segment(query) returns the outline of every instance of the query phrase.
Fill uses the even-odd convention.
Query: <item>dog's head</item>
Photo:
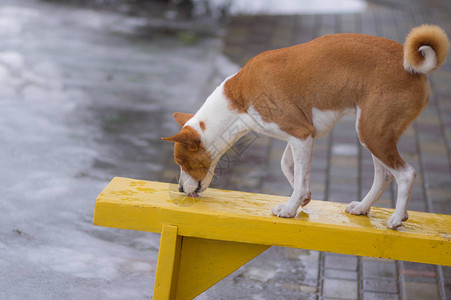
[[[214,167],[212,167],[212,160],[211,155],[202,143],[201,135],[193,126],[185,125],[187,121],[191,119],[194,115],[183,113],[174,113],[174,117],[177,122],[182,128],[180,132],[174,136],[161,138],[164,140],[175,142],[174,149],[174,154],[175,162],[180,166],[181,170],[179,182],[179,191],[184,192],[191,196],[196,197],[208,187],[212,179]],[[205,125],[203,124],[196,124],[202,131]]]

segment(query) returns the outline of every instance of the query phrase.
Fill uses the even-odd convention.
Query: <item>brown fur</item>
[[[197,181],[199,181],[206,177],[208,171],[212,162],[210,155],[201,142],[200,134],[190,126],[184,126],[180,132],[172,137],[162,138],[164,140],[175,142],[174,149],[174,157],[177,164],[181,166],[184,171],[188,173],[191,177]]]
[[[202,121],[200,121],[199,124],[202,131],[205,131],[206,127],[205,128],[205,123]]]
[[[179,112],[175,112],[173,115],[174,118],[179,125],[183,127],[186,122],[193,117],[193,114]]]
[[[446,33],[438,26],[425,24],[415,28],[413,28],[407,36],[404,45],[404,60],[410,65],[414,67],[418,67],[424,62],[424,56],[417,50],[422,46],[427,45],[433,48],[437,57],[437,66],[431,70],[434,70],[440,67],[444,61],[447,55],[449,47],[449,42]]]
[[[397,150],[396,144],[400,136],[406,128],[421,112],[427,104],[429,95],[429,85],[425,75],[409,74],[403,67],[403,46],[396,42],[382,38],[360,34],[336,34],[318,38],[310,42],[287,48],[265,52],[252,59],[233,77],[225,83],[225,93],[230,102],[230,108],[242,113],[246,112],[251,105],[261,114],[264,121],[276,123],[282,130],[293,136],[304,139],[310,135],[315,136],[315,129],[312,123],[312,109],[333,110],[360,107],[361,115],[359,126],[359,137],[362,143],[385,164],[393,168],[400,168],[404,163]],[[269,105],[275,107],[271,113],[266,113]]]

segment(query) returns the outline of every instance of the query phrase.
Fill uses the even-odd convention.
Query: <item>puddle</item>
[[[172,161],[172,144],[161,142],[160,137],[172,135],[178,128],[171,115],[174,110],[193,112],[202,104],[202,89],[210,79],[219,49],[217,39],[200,37],[195,43],[188,45],[176,36],[158,36],[135,31],[143,26],[140,20],[120,14],[40,1],[2,0],[0,4],[0,86],[0,132],[3,144],[0,154],[0,176],[3,180],[0,227],[0,299],[18,298],[29,299],[38,296],[44,299],[80,297],[101,299],[120,298],[151,298],[154,273],[150,267],[155,267],[159,238],[157,234],[92,226],[95,198],[113,176],[121,176],[157,180],[162,178],[163,167]],[[41,282],[52,282],[48,286]]]
[[[93,110],[101,123],[102,135],[96,140],[101,146],[103,154],[98,156],[93,163],[93,169],[102,169],[102,171],[119,176],[144,179],[156,178],[164,167],[163,163],[169,160],[171,156],[170,151],[172,148],[161,141],[160,134],[162,125],[166,120],[168,113],[163,113],[160,111],[141,111],[130,109],[115,110],[102,108]]]

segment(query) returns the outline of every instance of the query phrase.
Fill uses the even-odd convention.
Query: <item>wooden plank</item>
[[[164,183],[121,178],[114,178],[97,199],[94,220],[94,225],[144,231],[160,232],[163,224],[177,225],[178,235],[218,240],[291,247],[356,255],[447,265],[451,265],[451,216],[409,211],[409,220],[396,230],[387,229],[386,223],[393,210],[382,208],[373,208],[368,216],[353,216],[344,212],[346,204],[313,200],[293,219],[278,218],[271,215],[270,210],[274,205],[286,201],[287,197],[210,189],[204,192],[201,198],[189,198],[177,191],[177,186]]]

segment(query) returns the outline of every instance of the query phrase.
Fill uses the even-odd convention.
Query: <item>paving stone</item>
[[[380,291],[384,291],[388,293],[397,293],[398,291],[397,283],[396,279],[387,280],[375,279],[364,279],[363,282],[363,290],[366,291],[373,291],[375,292]]]
[[[413,196],[412,199],[416,200],[416,199],[420,200],[424,200],[424,190],[423,186],[418,184],[414,184],[412,191]]]
[[[358,282],[354,280],[345,280],[325,278],[323,284],[323,297],[327,298],[336,299],[358,299]]]
[[[437,116],[438,112],[434,110],[434,111],[429,110],[427,111],[425,110],[416,120],[416,122],[419,124],[430,125],[440,126],[440,119],[437,118]]]
[[[440,299],[440,296],[437,284],[433,283],[410,282],[401,282],[401,288],[403,292],[404,298],[410,300],[433,300]]]
[[[286,289],[296,292],[302,292],[313,293],[317,293],[318,289],[317,287],[305,285],[300,285],[287,283],[283,283],[279,285]],[[316,295],[314,295],[315,297],[316,300]]]
[[[449,205],[449,201],[447,202],[433,202],[432,208],[430,210],[435,213],[446,214],[451,215],[451,205]]]
[[[358,162],[357,158],[353,157],[333,156],[331,159],[330,163],[335,166],[340,167],[351,168],[358,168]]]
[[[400,275],[399,280],[402,282],[420,282],[436,284],[437,283],[437,279],[433,277],[423,276],[414,276],[404,275]]]
[[[311,185],[311,187],[312,199],[319,200],[324,200],[325,198],[325,184],[312,182]],[[313,179],[312,180],[313,182]]]
[[[436,203],[436,202],[444,204],[448,203],[448,205],[451,198],[447,195],[449,195],[450,191],[446,190],[450,188],[451,188],[451,186],[445,187],[446,189],[443,189],[443,186],[439,186],[438,188],[436,187],[427,187],[426,189],[426,193],[427,197],[432,203]]]
[[[442,279],[444,283],[445,300],[446,299],[450,299],[451,297],[451,266],[442,266],[441,268],[443,273],[443,277]]]
[[[339,270],[335,269],[325,269],[324,272],[324,277],[329,278],[341,279],[354,280],[358,280],[358,272],[356,271]]]
[[[358,195],[345,192],[333,191],[329,191],[328,196],[328,200],[330,201],[344,203],[349,203],[353,201],[359,201],[359,199]]]
[[[427,264],[414,262],[405,261],[401,261],[400,264],[400,269],[401,273],[403,270],[410,270],[420,272],[425,272],[436,273],[436,266],[431,264]]]
[[[423,170],[431,170],[445,172],[450,172],[451,170],[449,165],[444,163],[441,161],[435,160],[437,161],[424,161],[422,162],[422,166]],[[451,140],[451,137],[450,138]]]
[[[332,145],[332,154],[335,155],[340,156],[355,157],[359,152],[359,148],[360,147],[355,144],[351,143],[338,143]]]
[[[310,175],[311,180],[311,184],[318,183],[324,184],[325,183],[327,179],[327,175],[324,171],[316,170],[317,169],[313,170],[313,168]]]
[[[239,63],[243,63],[256,54],[266,49],[308,41],[319,35],[338,32],[360,32],[382,36],[402,42],[410,28],[417,24],[428,22],[438,23],[451,33],[451,24],[449,17],[451,1],[427,2],[420,0],[401,0],[394,2],[387,0],[383,4],[392,4],[403,9],[394,9],[371,3],[368,10],[361,14],[282,16],[248,17],[233,17],[228,26],[233,29],[227,33],[225,45],[226,53]],[[451,148],[451,63],[449,59],[439,70],[433,72],[430,77],[433,91],[428,108],[424,111],[413,125],[408,127],[398,145],[401,154],[418,172],[409,209],[424,211],[428,209],[442,213],[451,213],[450,167],[448,154]],[[355,131],[355,120],[351,117],[346,117],[336,125],[330,136],[315,141],[311,176],[313,197],[347,203],[363,198],[373,183],[373,163],[369,151],[361,149]],[[337,291],[330,288],[337,282],[354,285],[356,294],[359,288],[356,281],[361,280],[363,290],[361,295],[345,295],[351,298],[355,296],[361,299],[399,299],[397,285],[391,284],[399,278],[400,282],[413,282],[425,284],[433,284],[438,280],[435,266],[423,268],[402,263],[398,274],[395,261],[361,258],[360,273],[363,278],[359,278],[358,266],[352,270],[342,269],[349,265],[334,262],[333,254],[325,253],[321,272],[324,276],[323,289],[317,291],[325,299],[337,299]],[[286,144],[277,142],[276,146],[270,146],[269,157],[261,156],[269,171],[264,176],[263,182],[258,176],[250,176],[251,186],[257,190],[286,195],[291,194],[291,189],[280,170],[280,160]],[[396,197],[397,184],[393,181],[376,205],[382,207],[392,207]],[[247,181],[246,172],[253,164],[247,164],[241,169],[237,166],[239,177],[231,180]],[[285,290],[302,291],[303,284],[285,283]],[[442,279],[446,291],[451,288],[451,282]],[[290,259],[297,259],[294,251]],[[451,270],[446,273],[451,278]]]
[[[363,300],[399,300],[399,296],[396,294],[390,294],[383,292],[378,293],[374,292],[364,292],[363,295]]]
[[[313,262],[311,261],[318,262],[319,260],[320,252],[318,251],[290,248],[283,248],[283,250],[284,256],[290,259],[297,259],[302,261],[306,261]]]
[[[393,262],[374,261],[363,258],[361,263],[362,265],[362,270],[363,278],[396,278],[397,276],[396,264]]]
[[[427,212],[427,206],[422,199],[422,202],[412,202],[412,201],[409,203],[408,210],[415,211],[423,212]]]
[[[354,180],[358,178],[358,170],[359,169],[346,166],[347,167],[337,166],[331,163],[331,169],[330,167],[329,175],[332,176],[339,178],[345,178],[354,179]]]
[[[429,172],[425,172],[424,175],[426,183],[428,188],[440,189],[444,189],[448,187],[451,187],[451,173],[445,172],[435,172],[431,171]]]
[[[333,177],[335,178],[330,178],[329,188],[330,192],[346,192],[354,195],[357,194],[358,190],[358,182],[354,179],[349,179],[345,177]]]
[[[406,262],[404,261],[400,263],[400,278],[402,281],[419,282],[423,282],[436,283],[438,275],[437,271],[437,267],[434,265],[417,263],[411,262]]]
[[[435,142],[442,140],[442,136],[441,129],[438,127],[432,126],[435,128],[428,128],[427,126],[423,126],[423,130],[419,130],[418,132],[418,136],[421,141],[426,142],[426,141]]]
[[[405,131],[403,134],[403,137],[415,137],[415,131],[412,125],[410,125]]]
[[[312,171],[321,171],[325,174],[323,175],[327,175],[326,171],[329,165],[327,159],[328,158],[321,158],[313,157],[312,164]]]
[[[356,271],[358,266],[358,260],[356,256],[346,255],[329,254],[325,254],[324,263],[325,268],[328,269],[332,269],[347,270]]]
[[[374,206],[377,207],[389,208],[393,208],[394,207],[393,202],[394,201],[390,198],[380,198],[375,204]]]
[[[341,30],[342,32],[346,32],[353,33],[358,31],[359,21],[359,16],[355,14],[341,14],[343,15],[339,15],[341,22]]]

